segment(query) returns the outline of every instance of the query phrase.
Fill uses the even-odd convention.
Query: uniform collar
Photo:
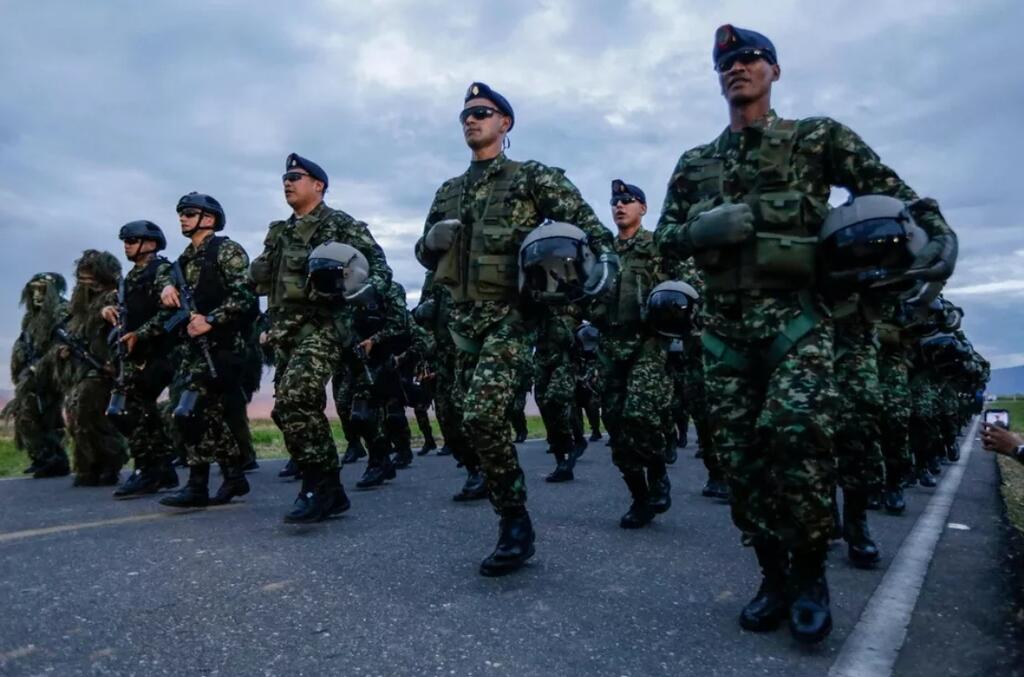
[[[728,141],[752,130],[759,135],[764,129],[774,127],[781,119],[773,109],[769,109],[769,111],[762,117],[756,120],[739,132],[733,132],[727,125],[716,141],[716,149],[721,152]]]

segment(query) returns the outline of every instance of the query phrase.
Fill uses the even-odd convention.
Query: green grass
[[[1005,457],[998,458],[1002,479],[1001,490],[1005,503],[1009,520],[1019,531],[1024,532],[1024,465]],[[1011,429],[1019,433],[1024,433],[1024,400],[998,400],[989,404],[987,408],[998,409],[1007,409],[1010,413]]]
[[[287,457],[281,433],[270,419],[261,419],[252,421],[251,429],[258,458],[270,459]],[[8,421],[0,421],[0,477],[15,476],[20,474],[23,469],[29,465],[29,461],[25,453],[15,448],[13,438],[13,425]],[[528,416],[527,420],[530,438],[544,437],[544,426],[539,416]],[[422,446],[423,440],[414,419],[410,419],[410,425],[413,435],[412,445],[414,449]],[[345,448],[344,438],[338,423],[333,421],[332,428],[334,437],[342,452]],[[432,418],[432,430],[435,437],[440,442],[440,432],[436,420]]]

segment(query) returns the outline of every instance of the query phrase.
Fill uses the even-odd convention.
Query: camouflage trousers
[[[955,445],[960,424],[958,395],[955,388],[946,382],[940,386],[939,397],[939,429],[942,451],[946,450]]]
[[[708,473],[709,480],[724,480],[726,475],[726,462],[716,450],[709,426],[708,404],[705,383],[703,356],[699,338],[695,336],[684,340],[685,356],[685,382],[684,395],[687,411],[693,422],[697,437],[697,445],[701,452],[701,458]]]
[[[127,458],[127,442],[105,415],[110,397],[112,382],[105,378],[88,377],[81,380],[73,386],[66,400],[66,406],[68,429],[74,446],[73,453],[75,474],[86,475],[120,471]]]
[[[330,472],[338,468],[337,450],[326,414],[326,387],[332,376],[340,370],[343,346],[332,323],[315,327],[304,336],[300,333],[296,340],[290,338],[274,346],[276,365],[274,381],[275,389],[275,402],[271,417],[282,432],[286,449],[293,460],[300,465],[316,467]]]
[[[837,324],[835,371],[835,381],[838,394],[834,415],[835,421],[834,450],[838,468],[838,483],[843,489],[867,492],[880,491],[884,480],[884,462],[880,441],[880,423],[882,400],[878,369],[878,350],[871,329],[858,323],[850,328],[843,324]]]
[[[689,416],[686,399],[686,380],[685,365],[682,361],[681,356],[677,354],[669,354],[667,364],[667,371],[671,384],[671,401],[665,425],[667,444],[673,447],[679,440],[681,435],[685,438],[689,424]]]
[[[461,435],[466,447],[463,451],[467,467],[478,465],[484,472],[492,504],[498,513],[514,511],[525,507],[527,496],[525,477],[520,467],[507,417],[530,347],[520,322],[506,319],[493,327],[483,336],[477,337],[478,352],[458,351],[452,402],[455,416],[461,423]]]
[[[908,368],[902,348],[896,347],[891,348],[883,345],[878,354],[878,361],[880,388],[882,396],[879,424],[880,432],[880,444],[885,466],[885,481],[887,486],[896,487],[911,470],[912,464],[909,442],[909,429],[911,405],[911,396],[908,377]]]
[[[919,469],[924,468],[928,460],[939,453],[940,449],[939,418],[940,412],[938,391],[931,380],[929,374],[918,372],[910,380],[911,408],[909,427],[909,440],[915,466]]]
[[[232,415],[237,415],[238,406],[244,407],[245,397],[240,384],[223,364],[215,362],[220,378],[214,381],[210,378],[209,368],[204,357],[194,342],[185,343],[174,381],[182,386],[178,396],[187,390],[195,390],[198,394],[196,409],[197,414],[187,420],[177,420],[176,425],[186,452],[186,459],[189,466],[216,463],[226,466],[239,464],[242,459],[241,448],[229,422]],[[215,355],[233,353],[229,347],[213,351]],[[179,403],[176,399],[171,405],[177,407]]]
[[[172,455],[173,445],[157,402],[160,393],[171,383],[174,373],[172,365],[168,361],[152,360],[143,366],[126,359],[125,364],[126,393],[126,419],[133,421],[133,427],[128,436],[129,453],[137,470],[157,466],[166,461]]]
[[[790,548],[826,548],[832,528],[831,491],[836,479],[832,449],[834,399],[833,368],[833,329],[830,322],[819,322],[769,370],[764,367],[765,355],[775,339],[801,311],[802,306],[795,294],[757,296],[744,294],[724,301],[709,295],[705,311],[705,332],[718,337],[734,354],[748,361],[744,369],[731,359],[718,359],[705,350],[705,375],[710,421],[716,451],[727,459],[733,521],[743,534],[743,542],[778,541]]]
[[[437,340],[438,348],[433,362],[434,374],[434,408],[439,428],[445,444],[451,449],[456,460],[465,463],[463,450],[467,447],[462,437],[460,413],[454,402],[455,393],[456,349],[452,346],[446,346],[442,349],[440,340]]]
[[[666,396],[672,388],[666,369],[666,350],[659,339],[647,338],[637,343],[632,355],[625,359],[613,359],[610,351],[603,350],[608,343],[602,342],[602,350],[599,354],[602,366],[602,413],[610,438],[613,462],[623,474],[643,472],[645,468],[665,463],[666,442],[665,427],[671,402]]]
[[[13,404],[14,438],[16,448],[23,450],[33,463],[41,465],[68,457],[63,445],[64,433],[63,405],[65,400],[60,390],[52,389],[22,387],[16,391],[16,400]]]
[[[569,454],[573,446],[573,436],[572,425],[575,396],[575,375],[570,356],[567,352],[542,353],[538,350],[534,360],[537,366],[534,390],[535,398],[546,429],[547,441],[551,452],[557,454]]]

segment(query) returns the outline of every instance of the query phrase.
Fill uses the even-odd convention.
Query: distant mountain
[[[987,392],[991,394],[1000,395],[1024,394],[1024,365],[1019,366],[992,370],[990,381],[988,385]]]

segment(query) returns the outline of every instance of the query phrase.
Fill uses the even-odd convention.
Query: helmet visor
[[[652,329],[660,335],[672,338],[681,338],[688,335],[691,329],[692,305],[689,298],[683,292],[672,290],[662,290],[652,294],[648,302],[647,313],[647,319]]]
[[[524,291],[550,299],[560,298],[568,303],[583,298],[583,290],[585,279],[582,267],[583,255],[581,241],[570,238],[554,237],[539,240],[528,245],[521,251],[520,260],[523,277],[523,287]]]

